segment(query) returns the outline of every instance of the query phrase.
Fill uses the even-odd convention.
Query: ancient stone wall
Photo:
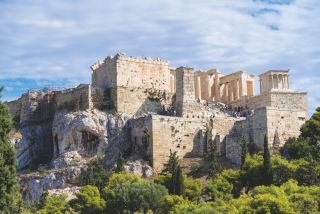
[[[168,62],[159,59],[130,57],[123,55],[117,55],[117,86],[131,87],[143,88],[145,89],[150,88],[154,88],[160,90],[165,90],[171,92],[170,81],[170,73],[169,66]]]
[[[174,105],[178,116],[189,117],[195,111],[194,107],[196,102],[195,99],[194,75],[194,70],[191,68],[184,67],[180,67],[176,69],[176,98],[175,103]]]
[[[116,108],[119,113],[125,112],[134,115],[140,115],[144,113],[152,112],[156,113],[160,113],[163,111],[163,107],[168,108],[171,106],[173,97],[174,94],[168,91],[152,89],[147,89],[135,87],[117,87],[117,99]]]
[[[52,119],[54,112],[53,105],[54,93],[51,91],[44,90],[42,91],[29,91],[21,96],[21,107],[20,122],[40,122]]]
[[[130,57],[123,54],[117,54],[114,58],[108,57],[103,61],[97,63],[92,66],[93,73],[92,76],[92,84],[95,89],[94,92],[94,105],[101,107],[106,106],[106,102],[112,105],[118,113],[128,113],[132,115],[149,112],[159,112],[163,105],[167,106],[170,100],[172,104],[172,98],[174,91],[174,86],[172,82],[174,78],[170,70],[168,62],[159,59],[147,58]],[[101,90],[110,89],[110,100],[104,98],[106,97],[101,95],[101,91]],[[103,102],[98,101],[102,98]]]
[[[171,117],[155,115],[152,115],[152,142],[151,140],[152,148],[152,163],[155,171],[159,173],[163,169],[163,165],[167,162],[171,151],[173,152],[177,152],[177,155],[181,158],[188,156],[202,156],[205,151],[207,143],[207,136],[206,121],[195,119],[187,118]]]
[[[152,132],[152,120],[151,115],[142,117],[130,120],[130,124],[131,130],[130,136],[132,145],[132,151],[136,152],[139,156],[140,155],[151,162],[152,162]]]
[[[257,108],[269,106],[270,107],[280,108],[291,109],[295,109],[301,111],[307,112],[307,93],[277,92],[269,92],[271,93],[266,93],[256,96],[249,98],[247,102],[247,106],[251,109],[255,109]]]
[[[109,56],[103,60],[98,62],[91,66],[92,71],[92,86],[94,87],[107,88],[115,87],[117,84],[117,59],[118,55],[117,54],[114,58],[110,56]]]
[[[211,124],[212,130],[216,131],[213,134],[213,138],[216,139],[216,142],[221,155],[224,156],[226,155],[226,147],[227,137],[232,129],[235,123],[241,119],[233,118],[235,117],[226,116],[222,114],[223,115],[217,115],[213,118],[211,120]]]
[[[225,151],[226,157],[234,163],[239,164],[240,164],[241,160],[241,142],[243,139],[249,142],[250,136],[250,124],[247,120],[244,120],[236,122],[230,131],[229,135],[227,135],[226,140]]]
[[[264,138],[266,134],[268,141],[270,149],[278,149],[284,145],[287,140],[291,137],[298,137],[300,133],[300,127],[305,123],[306,119],[306,112],[302,111],[285,108],[267,107],[256,108],[253,115],[246,118],[246,120],[237,122],[234,125],[226,139],[226,157],[230,159],[231,161],[236,163],[240,163],[241,146],[240,145],[242,139],[246,139],[248,143],[250,141],[255,144],[261,149],[263,148]]]
[[[268,134],[267,133],[268,138],[269,146],[274,148],[283,146],[286,141],[290,137],[298,137],[300,134],[300,127],[305,123],[306,119],[306,112],[302,111],[281,109],[272,107],[266,107],[267,126]]]
[[[82,84],[77,87],[61,91],[59,91],[55,92],[55,103],[54,107],[55,111],[58,111],[64,109],[75,111],[78,110],[84,110],[92,107],[91,94],[91,86],[88,84]]]
[[[20,121],[21,108],[22,108],[21,98],[18,99],[13,101],[8,102],[4,103],[8,106],[9,110],[11,116],[14,121],[19,123]]]
[[[91,98],[93,107],[97,109],[107,111],[114,112],[116,103],[115,102],[117,99],[117,87],[110,88],[106,88],[94,87],[92,85],[91,90]]]
[[[117,60],[117,93],[116,108],[119,113],[125,112],[131,114],[137,115],[149,112],[160,112],[163,106],[168,107],[172,102],[173,93],[171,91],[170,72],[168,63],[159,59],[128,57],[124,55],[118,55]]]

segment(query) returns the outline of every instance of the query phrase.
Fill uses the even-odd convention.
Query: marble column
[[[212,100],[211,95],[211,90],[212,82],[210,76],[209,75],[205,78],[207,78],[207,89],[208,93],[207,91],[208,96],[207,100]]]
[[[220,87],[220,82],[218,72],[216,72],[215,77],[215,101],[219,101],[221,100]]]
[[[233,82],[234,86],[234,91],[233,89],[234,94],[233,98],[235,99],[233,100],[238,100],[238,98],[239,94],[238,96],[239,93],[238,80],[234,80]]]
[[[245,83],[243,83],[243,78],[241,74],[239,81],[239,95],[240,97],[244,96],[244,94],[243,91],[244,93],[243,86]]]
[[[197,98],[201,100],[201,80],[199,75],[197,78]]]
[[[170,84],[171,92],[174,92],[174,82],[173,75],[170,75]]]
[[[232,95],[233,93],[232,92],[233,86],[232,88],[232,84],[230,81],[228,84],[228,100],[230,103],[233,99]]]

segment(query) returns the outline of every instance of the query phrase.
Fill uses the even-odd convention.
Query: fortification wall
[[[168,108],[172,103],[173,97],[173,93],[167,91],[152,89],[146,89],[138,87],[117,87],[117,97],[116,108],[118,113],[123,113],[123,112],[134,115],[139,115],[150,112],[159,113],[163,110],[163,107]]]
[[[100,110],[105,110],[109,111],[114,112],[115,108],[115,104],[117,99],[117,87],[109,88],[91,87],[91,98],[93,107]]]
[[[103,60],[98,62],[91,66],[92,72],[93,70],[92,77],[92,86],[95,87],[106,88],[115,87],[117,84],[117,58],[118,54],[114,58],[110,56]]]
[[[262,150],[264,142],[264,137],[266,134],[268,141],[270,149],[278,149],[284,145],[287,140],[291,137],[298,137],[300,134],[300,127],[305,123],[306,119],[306,112],[289,109],[280,108],[272,107],[263,107],[254,110],[254,115],[247,118],[246,120],[237,122],[234,125],[226,139],[226,157],[232,161],[236,163],[240,163],[241,148],[240,144],[242,139],[244,139],[248,142],[252,141]]]
[[[277,108],[290,109],[298,111],[303,111],[307,114],[308,107],[307,100],[307,93],[286,93],[274,92],[270,94],[271,98],[270,99],[271,105],[269,106]]]
[[[61,91],[59,91],[55,92],[55,103],[54,108],[56,111],[64,109],[73,110],[85,110],[92,107],[91,94],[91,86],[88,84],[82,84],[77,87]]]
[[[211,119],[212,123],[211,126],[214,131],[215,131],[213,134],[213,138],[216,139],[216,142],[221,155],[224,156],[225,156],[227,152],[227,147],[226,149],[227,143],[227,137],[232,129],[234,125],[238,120],[239,122],[239,118],[229,117],[228,117],[224,115],[217,115],[217,116]]]
[[[300,134],[300,128],[305,122],[307,118],[306,112],[297,110],[285,109],[281,109],[273,107],[267,107],[266,110],[268,137],[269,146],[275,148],[283,146],[287,140],[291,137],[298,137]]]
[[[130,120],[131,134],[131,136],[132,150],[151,162],[152,163],[152,133],[152,122],[151,115],[146,116]]]
[[[202,156],[206,150],[207,140],[207,132],[206,127],[207,121],[197,119],[185,118],[162,116],[156,115],[152,115],[151,120],[152,118],[152,154],[151,152],[153,166],[155,171],[159,173],[163,169],[163,165],[168,161],[170,155],[170,151],[177,152],[177,155],[181,158],[188,156]]]
[[[54,93],[51,91],[30,91],[22,95],[21,100],[21,107],[20,122],[39,122],[46,121],[52,119],[54,111],[53,106],[53,101]]]
[[[268,92],[270,93],[266,93],[256,96],[252,97],[247,100],[247,105],[250,109],[254,109],[268,106],[269,107],[281,108],[290,109],[294,109],[307,112],[307,93],[303,93],[281,92]]]
[[[241,160],[241,142],[243,139],[249,142],[250,136],[250,130],[249,126],[250,124],[248,121],[245,120],[236,122],[230,131],[229,135],[226,136],[226,157],[234,163],[239,164],[240,164]]]
[[[180,67],[176,69],[176,94],[175,107],[178,116],[189,117],[194,113],[196,103],[195,96],[194,71],[193,68],[184,67]]]
[[[162,110],[162,106],[168,107],[172,102],[173,93],[171,88],[169,64],[166,62],[159,59],[128,57],[124,55],[117,55],[117,78],[116,97],[115,104],[117,111],[121,113],[124,112],[134,115],[150,112],[159,112]]]
[[[168,62],[159,59],[145,58],[130,57],[123,55],[117,55],[117,86],[119,87],[124,86],[122,87],[143,88],[143,89],[154,88],[160,90],[165,90],[171,93],[170,76],[170,71]]]
[[[22,105],[21,98],[18,99],[13,101],[7,102],[4,104],[8,106],[9,110],[11,116],[15,122],[20,122],[20,117]]]

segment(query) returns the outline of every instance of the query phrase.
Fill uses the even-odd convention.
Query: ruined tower
[[[195,97],[194,76],[194,70],[193,68],[185,67],[180,67],[176,69],[176,95],[175,108],[177,112],[177,116],[187,116],[189,115],[187,114],[192,112],[192,108],[195,101]]]

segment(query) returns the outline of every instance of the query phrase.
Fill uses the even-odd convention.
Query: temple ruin
[[[130,142],[135,150],[144,152],[145,156],[152,164],[156,172],[160,172],[168,158],[171,151],[176,151],[181,158],[189,156],[204,156],[208,151],[209,140],[215,140],[218,144],[220,154],[235,163],[239,163],[241,150],[240,141],[244,139],[261,147],[263,146],[263,137],[267,136],[270,148],[278,149],[291,137],[297,137],[301,126],[307,119],[307,93],[294,92],[290,89],[289,70],[271,70],[259,75],[259,82],[260,94],[255,95],[255,75],[249,74],[242,70],[226,75],[215,69],[203,71],[188,67],[172,68],[168,62],[160,59],[131,57],[123,54],[118,54],[106,58],[92,65],[92,79],[91,84],[83,84],[75,88],[61,91],[33,92],[26,93],[20,99],[7,103],[14,119],[18,121],[33,121],[50,119],[53,113],[65,109],[75,111],[97,109],[115,114],[127,113],[133,117],[128,121]]]

